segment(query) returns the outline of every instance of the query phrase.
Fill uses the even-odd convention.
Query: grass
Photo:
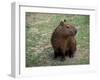
[[[89,64],[89,16],[87,15],[81,15],[59,14],[47,14],[37,13],[33,13],[27,12],[26,15],[26,65],[27,67],[42,66],[49,66],[66,65],[72,65],[85,64]],[[78,32],[76,36],[77,42],[77,50],[75,56],[76,57],[69,59],[71,58],[66,57],[66,60],[64,61],[60,61],[60,59],[58,58],[55,60],[53,59],[54,53],[50,43],[51,35],[53,31],[57,26],[61,20],[64,20],[65,18],[67,23],[75,25],[78,30]]]

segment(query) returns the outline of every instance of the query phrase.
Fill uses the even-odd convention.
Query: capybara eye
[[[65,27],[70,28],[68,26]]]

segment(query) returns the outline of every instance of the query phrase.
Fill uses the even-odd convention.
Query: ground
[[[80,15],[64,14],[51,14],[47,13],[49,14],[44,13],[46,14],[40,13],[33,13],[27,12],[26,15],[26,65],[27,67],[42,66],[50,66],[67,65],[72,65],[85,64],[89,64],[89,34],[90,36],[89,31],[89,16],[87,15]],[[65,61],[61,61],[59,58],[55,59],[53,59],[54,53],[53,49],[50,42],[51,37],[52,33],[56,27],[57,27],[60,22],[61,21],[65,19],[66,19],[66,23],[73,24],[77,28],[78,32],[76,36],[77,44],[77,50],[75,54],[74,58],[68,58],[67,56]]]

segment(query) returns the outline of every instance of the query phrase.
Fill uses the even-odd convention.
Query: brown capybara
[[[65,22],[66,20],[63,21],[62,20],[56,29],[55,29],[52,35],[51,39],[51,43],[54,50],[54,58],[58,58],[56,57],[61,56],[61,60],[65,60],[65,56],[69,56],[71,59],[73,57],[76,50],[76,41],[75,36],[77,32],[77,30],[74,26],[69,24],[65,24]]]

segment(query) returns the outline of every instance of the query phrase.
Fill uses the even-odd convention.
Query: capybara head
[[[65,22],[67,21],[65,20],[60,22],[60,26],[64,27],[64,31],[66,31],[66,35],[69,36],[75,36],[77,32],[77,29],[75,28],[76,27],[70,24],[66,24]]]

